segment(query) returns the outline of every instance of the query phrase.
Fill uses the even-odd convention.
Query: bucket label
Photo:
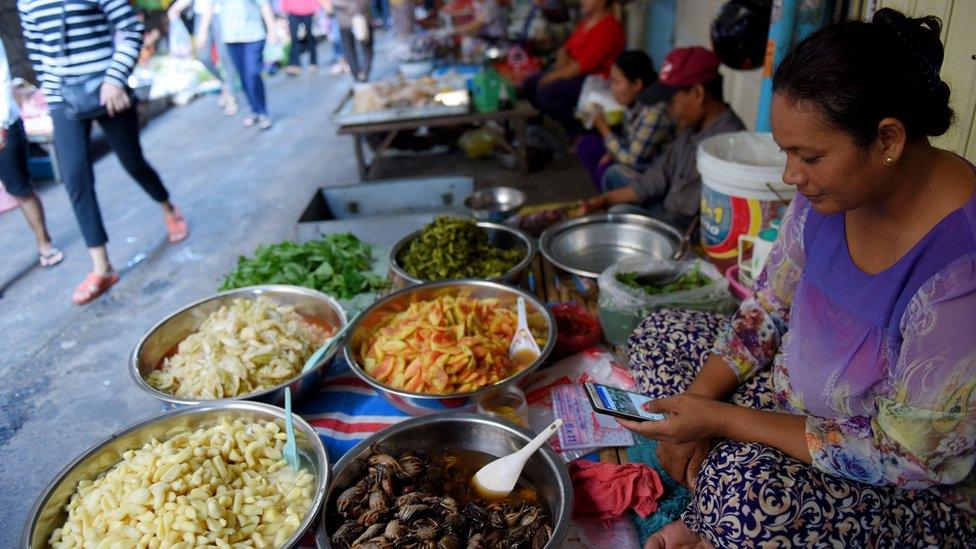
[[[708,255],[717,259],[730,259],[737,256],[738,242],[739,236],[744,234],[755,235],[773,220],[781,217],[786,208],[777,201],[768,201],[730,196],[703,185],[701,204],[701,238]]]

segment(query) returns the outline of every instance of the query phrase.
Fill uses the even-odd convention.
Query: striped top
[[[19,0],[18,6],[29,56],[41,87],[51,105],[62,102],[60,91],[62,79],[81,78],[104,73],[104,79],[124,88],[134,67],[141,49],[143,26],[126,0]],[[62,48],[62,14],[67,13],[66,24],[67,38]]]

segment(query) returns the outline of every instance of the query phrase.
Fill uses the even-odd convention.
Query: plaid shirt
[[[665,102],[652,106],[637,103],[627,111],[622,136],[612,133],[605,138],[605,147],[615,161],[630,167],[635,167],[651,162],[675,136],[675,125],[667,115]]]

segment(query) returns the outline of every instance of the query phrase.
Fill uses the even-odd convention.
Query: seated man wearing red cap
[[[676,48],[665,58],[657,82],[644,91],[639,100],[651,105],[666,101],[669,116],[679,127],[677,137],[665,154],[659,156],[651,166],[642,172],[623,166],[615,166],[608,170],[602,181],[604,193],[583,202],[584,208],[589,211],[612,207],[614,211],[639,213],[659,219],[680,228],[686,228],[699,212],[701,191],[701,178],[696,166],[696,153],[699,143],[713,135],[744,130],[744,124],[724,101],[722,90],[722,78],[718,71],[720,61],[714,53],[702,47]]]

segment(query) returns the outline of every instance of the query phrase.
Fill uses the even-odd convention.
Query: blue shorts
[[[0,152],[0,179],[6,191],[16,197],[27,197],[33,190],[28,169],[28,151],[29,147],[22,120],[18,119],[7,131],[5,146]]]

